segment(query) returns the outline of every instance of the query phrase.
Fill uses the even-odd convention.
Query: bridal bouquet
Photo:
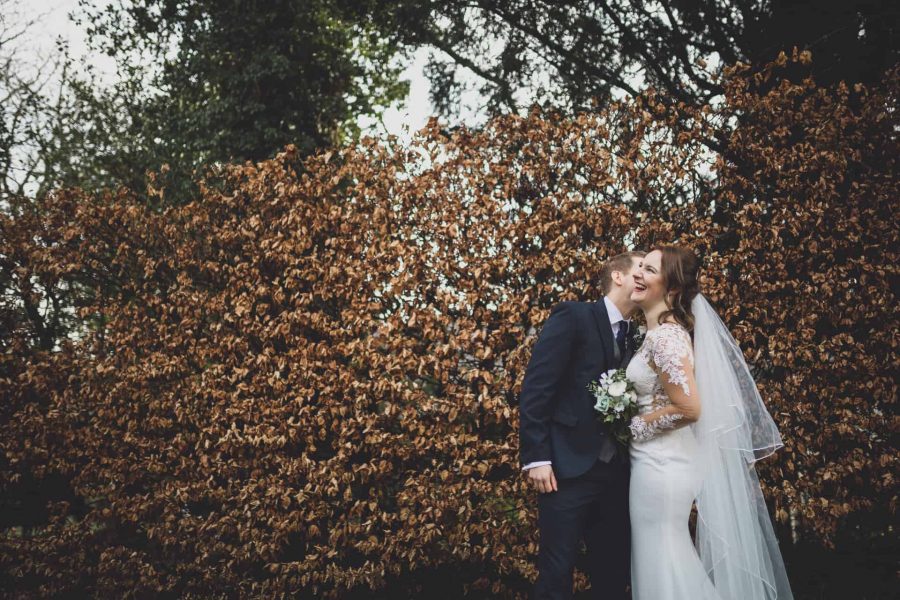
[[[636,394],[633,383],[626,378],[625,369],[616,369],[606,372],[598,381],[594,381],[588,384],[588,389],[594,396],[596,400],[594,407],[603,423],[609,424],[612,431],[618,441],[627,446],[630,439],[629,424],[633,416],[637,415],[639,411]]]

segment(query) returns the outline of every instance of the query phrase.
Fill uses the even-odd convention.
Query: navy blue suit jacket
[[[519,437],[521,466],[540,460],[552,460],[554,474],[560,478],[576,477],[589,469],[609,444],[615,445],[619,453],[625,452],[604,425],[597,420],[593,406],[595,400],[587,388],[588,383],[599,378],[603,373],[620,365],[615,358],[613,334],[605,304],[602,299],[596,302],[565,301],[554,306],[533,348],[519,397],[520,419]],[[634,351],[632,339],[628,339],[622,366],[626,365]]]

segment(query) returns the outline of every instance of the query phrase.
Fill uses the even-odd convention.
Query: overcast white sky
[[[68,14],[78,10],[78,0],[20,0],[17,7],[21,14],[16,18],[39,18],[40,22],[30,30],[28,39],[21,41],[20,46],[26,54],[36,62],[54,52],[57,38],[68,42],[73,57],[88,56],[84,35],[80,27],[70,21]],[[388,110],[384,116],[384,127],[370,118],[359,121],[365,132],[374,135],[389,133],[406,138],[406,131],[415,131],[425,125],[432,109],[428,96],[428,83],[423,74],[423,69],[427,56],[427,50],[417,52],[402,78],[410,80],[410,93],[404,105],[398,109]],[[87,57],[96,69],[111,80],[115,77],[115,65],[108,57],[94,55]],[[480,117],[476,110],[469,110],[466,116],[469,120]],[[477,98],[464,98],[467,102],[477,104]]]

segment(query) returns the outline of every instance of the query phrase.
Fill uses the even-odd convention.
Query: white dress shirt
[[[620,311],[612,301],[606,296],[604,296],[604,302],[609,318],[614,340],[617,335],[622,322],[626,321]],[[527,470],[534,467],[552,464],[550,460],[542,460],[529,463],[522,467],[522,470]]]

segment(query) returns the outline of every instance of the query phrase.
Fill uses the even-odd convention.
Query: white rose
[[[608,393],[612,396],[622,396],[626,392],[627,388],[627,382],[623,381],[618,381],[611,384],[608,389]]]
[[[645,335],[647,330],[646,326],[642,325],[638,327],[638,331],[641,336]]]
[[[606,386],[610,384],[614,375],[616,371],[614,369],[608,371],[601,376],[600,382],[602,386]]]

